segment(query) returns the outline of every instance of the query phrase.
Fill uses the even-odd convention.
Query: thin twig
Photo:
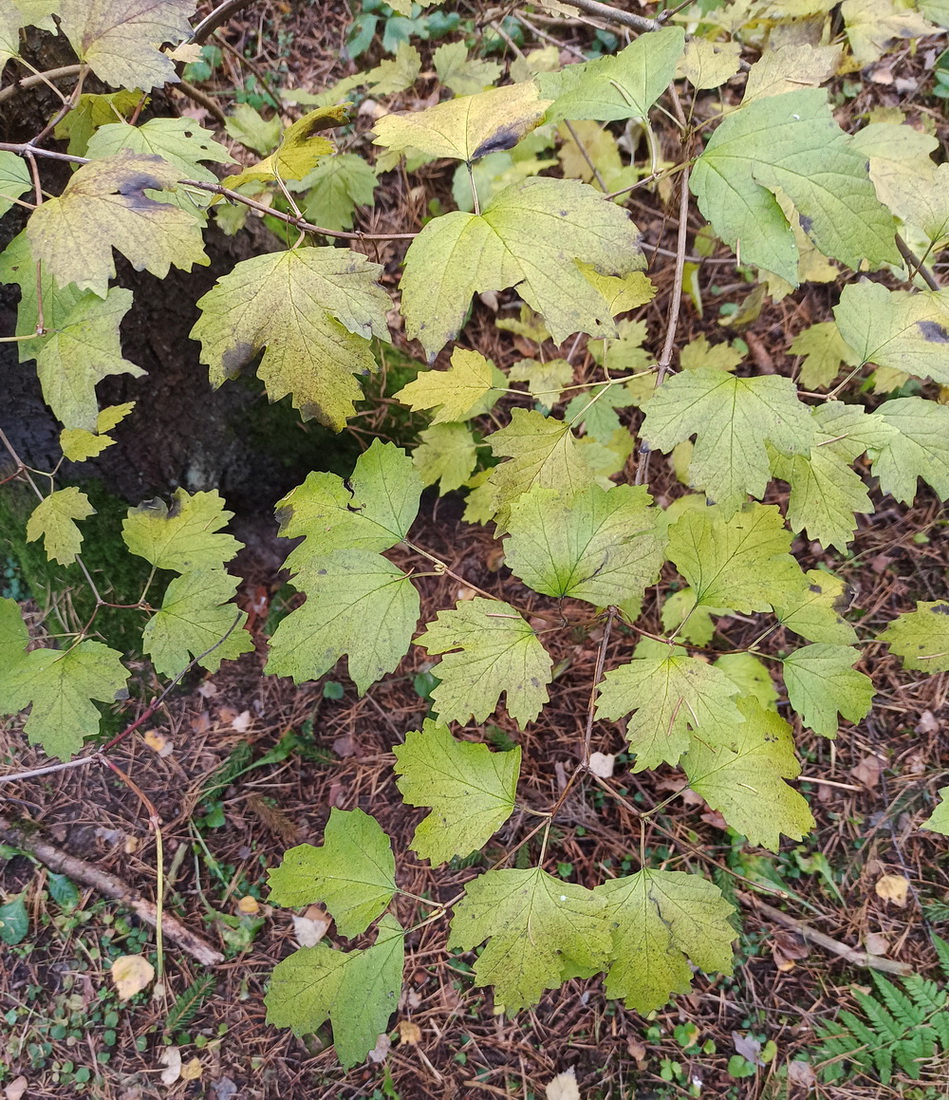
[[[596,690],[601,680],[613,622],[616,614],[616,609],[610,605],[607,611],[607,616],[602,639],[598,648],[597,657],[591,687],[584,737],[582,760],[583,767],[588,769],[596,700]]]
[[[918,274],[932,291],[939,292],[942,288],[932,271],[924,265],[924,261],[916,256],[898,232],[895,236],[895,242],[900,253],[906,263],[910,280]]]
[[[54,80],[62,79],[78,75],[83,66],[79,64],[73,64],[48,70],[22,78],[0,91],[0,103],[12,98],[22,90]]]
[[[640,32],[653,32],[661,29],[663,25],[658,19],[651,19],[614,8],[597,0],[568,0],[572,5],[584,12],[630,28]]]

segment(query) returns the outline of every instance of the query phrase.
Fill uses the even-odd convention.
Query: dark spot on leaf
[[[293,515],[293,510],[290,506],[275,510],[275,518],[278,524],[278,529],[282,532],[289,524]]]
[[[809,591],[820,594],[822,590],[820,586],[816,584],[811,584],[807,587],[809,587]]]
[[[569,212],[565,210],[561,210],[560,212],[560,216],[563,217],[567,217]]]
[[[233,378],[255,357],[256,350],[251,343],[241,342],[224,352],[221,359],[222,368],[227,378]]]
[[[949,604],[935,604],[931,610],[935,613],[946,615],[949,615]]]
[[[167,510],[165,518],[170,520],[176,517],[181,513],[182,507],[181,500],[176,496]]]
[[[520,139],[521,133],[518,128],[511,126],[506,126],[501,128],[479,145],[470,157],[470,162],[480,159],[494,152],[506,151],[514,147]]]
[[[809,237],[813,226],[813,219],[807,215],[801,214],[799,217],[800,225],[803,232]]]
[[[930,342],[939,343],[949,343],[949,333],[944,326],[932,321],[921,321],[916,324],[925,339]]]
[[[321,569],[319,570],[318,571],[318,575],[324,575],[328,574],[326,569]]]
[[[132,205],[154,205],[154,201],[145,197],[143,193],[145,189],[163,190],[164,185],[161,181],[152,176],[142,173],[127,177],[116,186],[116,193],[137,201]]]

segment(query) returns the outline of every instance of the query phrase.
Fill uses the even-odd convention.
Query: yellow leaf
[[[110,972],[120,1000],[125,1001],[143,990],[153,980],[155,972],[153,967],[147,959],[140,955],[131,955],[116,957],[111,966]]]
[[[421,1030],[419,1026],[413,1022],[406,1020],[399,1020],[398,1027],[400,1038],[400,1043],[410,1045],[417,1045],[421,1037]]]
[[[548,1083],[545,1090],[546,1100],[580,1100],[580,1093],[576,1080],[575,1071],[572,1066],[568,1071],[560,1073]]]
[[[875,884],[875,893],[881,898],[900,908],[905,907],[909,888],[909,881],[905,876],[888,874],[881,877]]]
[[[182,1081],[191,1081],[200,1079],[202,1072],[202,1065],[198,1057],[192,1057],[187,1063],[182,1066],[180,1076]]]
[[[237,904],[237,908],[240,913],[248,915],[254,915],[258,913],[260,908],[259,902],[252,895],[248,895],[241,898]]]
[[[160,757],[165,757],[169,755],[173,752],[174,744],[159,731],[151,728],[144,733],[143,738],[147,746],[155,752]]]

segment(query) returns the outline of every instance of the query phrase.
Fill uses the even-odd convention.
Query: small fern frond
[[[939,961],[942,972],[947,981],[949,981],[949,943],[934,933],[931,933],[931,940]]]
[[[169,1012],[165,1024],[165,1030],[170,1033],[182,1028],[187,1027],[194,1018],[204,1001],[213,993],[216,987],[216,979],[213,973],[205,972],[186,988],[177,998]]]
[[[871,974],[880,996],[894,1019],[894,1035],[904,1033],[908,1028],[919,1025],[925,1020],[927,1013],[925,1007],[918,1004],[907,993],[900,989],[892,982],[873,970]]]

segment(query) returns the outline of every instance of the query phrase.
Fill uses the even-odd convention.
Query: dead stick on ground
[[[119,878],[28,833],[0,815],[0,838],[6,843],[25,851],[55,872],[65,874],[70,878],[94,889],[100,893],[129,907],[142,920],[155,928],[157,919],[156,906]],[[210,966],[223,962],[223,955],[202,938],[191,931],[168,913],[163,913],[163,936],[177,944],[202,964]]]
[[[795,931],[805,939],[841,957],[853,965],[870,968],[903,977],[910,976],[914,972],[909,964],[873,955],[861,950],[856,949],[830,937],[786,913],[762,901],[755,896],[736,891],[738,899],[746,906],[757,909],[766,917]]]

